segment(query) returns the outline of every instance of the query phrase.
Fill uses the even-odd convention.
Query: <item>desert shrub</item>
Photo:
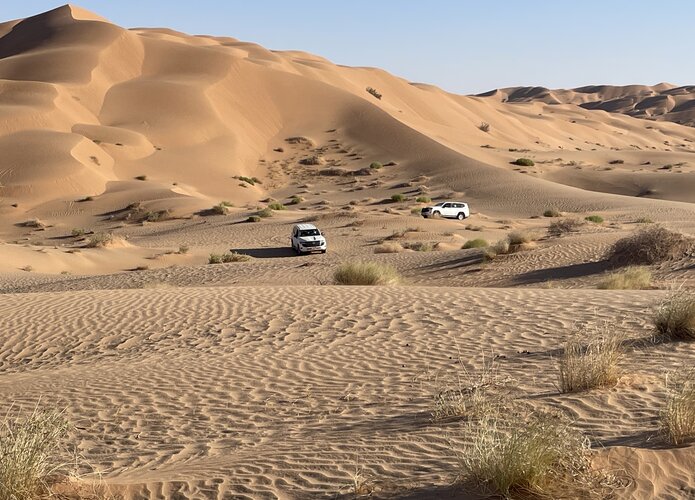
[[[146,212],[142,217],[142,220],[149,222],[154,222],[163,221],[171,217],[171,212],[167,209],[162,209],[164,210],[150,211]]]
[[[669,396],[665,407],[662,411],[660,417],[661,431],[670,442],[676,445],[684,444],[695,439],[695,369],[685,369],[682,375],[676,374],[669,385]]]
[[[516,231],[512,231],[507,237],[508,241],[510,245],[520,245],[524,244],[529,243],[536,240],[537,236],[531,231],[518,230]]]
[[[369,93],[376,98],[380,100],[381,100],[382,96],[382,94],[380,93],[375,89],[371,87],[367,87],[366,90]]]
[[[256,215],[250,215],[246,220],[246,222],[252,222],[250,223],[259,222],[263,219],[260,216]]]
[[[693,239],[659,226],[654,226],[637,231],[632,234],[617,241],[611,246],[606,255],[606,259],[616,266],[637,265],[652,265],[676,258],[683,257],[693,246]]]
[[[211,253],[208,260],[208,264],[219,264],[223,262],[221,254],[217,254]]]
[[[321,156],[317,155],[311,155],[307,157],[299,160],[299,163],[303,165],[321,165],[325,163],[325,161]]]
[[[486,247],[488,246],[488,242],[484,239],[480,238],[475,238],[477,239],[468,240],[462,247],[463,249],[482,248]]]
[[[659,306],[653,318],[656,339],[663,341],[678,340],[695,340],[695,292],[682,290],[674,293],[662,302]]]
[[[238,262],[242,262],[250,260],[250,255],[240,254],[236,252],[228,252],[222,255],[222,263]]]
[[[25,227],[36,229],[44,229],[47,225],[42,221],[38,219],[31,219],[26,221],[19,224],[20,226]]]
[[[535,165],[534,161],[528,158],[519,158],[512,162],[512,163],[519,166],[524,166],[528,167],[533,166]]]
[[[503,239],[495,243],[490,249],[497,255],[501,255],[509,253],[510,249],[510,244],[509,239]]]
[[[581,226],[585,225],[585,222],[578,219],[569,218],[560,220],[551,223],[548,228],[548,233],[552,236],[561,236],[561,235],[573,232],[577,232]]]
[[[544,211],[543,216],[546,217],[561,217],[561,213],[558,209],[554,208],[549,208]]]
[[[273,216],[273,210],[269,207],[267,207],[257,212],[256,215],[257,216],[261,218],[268,218]]]
[[[575,392],[612,385],[616,383],[620,375],[619,363],[622,356],[622,342],[624,338],[621,334],[614,332],[610,325],[606,324],[590,329],[584,329],[574,332],[565,343],[564,350],[559,366],[559,379],[560,389],[562,393]]]
[[[88,238],[86,245],[87,248],[99,248],[104,247],[108,245],[113,242],[113,235],[110,233],[95,233]]]
[[[415,242],[404,242],[400,244],[406,249],[421,252],[428,252],[433,250],[433,245],[429,242],[413,241]]]
[[[296,205],[302,203],[304,200],[305,199],[298,195],[293,195],[288,203],[288,205]]]
[[[82,228],[73,228],[71,231],[71,235],[74,237],[81,237],[85,235],[86,234],[86,230]]]
[[[490,124],[486,122],[481,122],[481,123],[478,127],[481,131],[486,132],[486,133],[490,131]]]
[[[640,217],[635,220],[635,223],[640,224],[651,224],[654,222],[651,218],[645,217]]]
[[[370,164],[370,168],[373,169],[378,169],[376,170],[383,168],[383,164],[380,162],[373,162]]]
[[[6,414],[0,425],[0,498],[4,500],[31,500],[48,496],[48,480],[64,467],[58,459],[62,441],[66,437],[69,426],[62,413],[54,411],[43,411],[35,408],[30,416],[23,418]]]
[[[617,289],[621,290],[632,289],[646,289],[650,288],[652,275],[648,268],[641,266],[633,266],[610,274],[598,284],[598,289]]]
[[[585,216],[585,220],[591,222],[599,224],[604,222],[604,218],[598,215],[591,215],[586,217]]]
[[[517,493],[526,498],[559,498],[553,493],[566,495],[568,490],[584,490],[590,482],[589,444],[583,435],[562,415],[546,411],[505,408],[497,405],[491,407],[487,414],[468,424],[470,442],[466,444],[459,457],[465,480],[484,487],[504,498],[517,498]],[[583,494],[578,493],[574,498],[586,498]]]
[[[139,175],[135,177],[136,180],[145,181],[147,180],[147,176],[145,175]]]
[[[406,200],[406,196],[402,194],[393,194],[390,199],[394,202],[402,202]]]
[[[214,215],[226,215],[230,212],[228,208],[225,204],[221,203],[214,206],[210,209],[210,213]]]
[[[432,201],[431,198],[430,198],[426,196],[420,196],[416,198],[416,202],[421,203],[429,203]]]
[[[374,253],[399,253],[404,251],[403,246],[396,242],[384,242],[374,247]]]
[[[181,245],[179,248],[177,253],[180,254],[184,254],[188,253],[189,249],[190,248],[186,245]]]
[[[277,211],[286,210],[286,208],[283,204],[278,202],[274,202],[269,204],[268,207],[269,209]]]
[[[261,182],[257,177],[237,176],[235,178],[250,185],[261,184]]]
[[[396,270],[391,266],[374,262],[347,262],[340,265],[334,273],[333,277],[336,284],[341,285],[387,285],[397,283],[400,277]]]

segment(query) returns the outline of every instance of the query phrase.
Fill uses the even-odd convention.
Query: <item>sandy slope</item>
[[[693,446],[670,448],[655,434],[668,371],[695,362],[690,346],[677,344],[631,349],[625,363],[626,375],[615,388],[572,395],[557,394],[556,356],[572,325],[614,320],[633,338],[648,336],[651,309],[675,286],[695,287],[693,255],[652,267],[654,290],[621,292],[594,289],[610,270],[603,256],[612,243],[652,221],[695,236],[695,129],[672,122],[672,109],[657,123],[632,116],[611,101],[642,92],[678,95],[672,87],[583,90],[586,101],[546,99],[541,91],[518,91],[517,98],[454,96],[432,86],[410,83],[378,69],[337,66],[318,56],[295,51],[279,52],[230,38],[188,35],[165,29],[124,29],[78,7],[65,6],[34,17],[0,24],[0,395],[1,401],[64,407],[76,426],[71,440],[104,477],[105,484],[128,498],[350,498],[352,477],[358,471],[384,495],[419,498],[460,497],[455,450],[461,423],[434,424],[428,419],[434,394],[455,377],[458,355],[468,369],[481,367],[484,352],[498,354],[501,370],[515,378],[525,400],[566,409],[600,449],[596,462],[626,478],[618,498],[691,498]],[[405,278],[398,288],[332,287],[332,273],[341,262],[357,259],[392,264]],[[469,239],[501,240],[512,230],[533,231],[541,237],[530,250],[484,262],[480,251],[460,248]],[[313,221],[327,234],[329,253],[295,257],[288,247],[290,228],[299,221]],[[468,200],[473,214],[467,221],[425,220],[416,215],[422,197]],[[543,210],[554,207],[572,219],[601,214],[604,224],[585,223],[576,233],[550,238]],[[251,256],[246,262],[207,266],[209,254],[231,251]],[[256,224],[245,221],[275,199],[287,207]],[[88,248],[91,236],[111,232],[115,242],[105,248]],[[230,204],[228,215],[211,215],[209,209],[223,200]],[[415,241],[433,246],[429,253],[402,249]],[[518,157],[533,158],[533,168],[509,164]],[[376,254],[384,241],[402,251]],[[603,106],[581,107],[589,99],[607,103]],[[376,87],[381,100],[365,91]]]

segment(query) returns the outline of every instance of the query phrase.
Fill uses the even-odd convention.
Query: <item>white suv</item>
[[[429,207],[422,208],[421,212],[421,216],[425,218],[436,217],[455,218],[459,220],[462,220],[470,216],[469,208],[467,203],[459,202],[441,202]]]
[[[326,254],[327,246],[326,240],[318,228],[311,224],[298,224],[293,227],[291,238],[291,247],[299,254],[319,251]]]

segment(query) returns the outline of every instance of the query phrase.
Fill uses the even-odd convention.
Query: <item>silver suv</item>
[[[322,253],[326,253],[327,245],[325,237],[318,228],[312,224],[298,224],[293,227],[291,237],[291,245],[295,252],[299,254],[319,251]]]
[[[463,220],[471,215],[467,203],[459,202],[441,202],[429,207],[424,207],[421,211],[421,216],[425,218],[436,217],[455,218],[459,220]]]

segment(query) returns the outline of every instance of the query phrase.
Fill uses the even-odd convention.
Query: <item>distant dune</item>
[[[568,90],[560,89],[553,90],[543,87],[513,87],[490,91],[479,95],[483,97],[493,97],[502,101],[511,103],[540,101],[549,104],[573,104],[589,110],[601,110],[614,113],[620,113],[639,118],[668,121],[688,126],[695,127],[695,85],[678,86],[666,83],[662,83],[654,86],[638,85],[619,86],[597,85],[581,87]]]

